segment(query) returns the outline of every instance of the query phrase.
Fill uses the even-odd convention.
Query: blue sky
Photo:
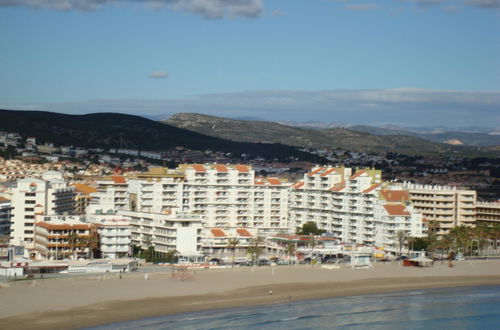
[[[35,109],[68,113],[117,112],[163,117],[179,112],[197,112],[230,117],[251,117],[269,120],[325,121],[376,124],[468,126],[500,126],[500,0],[155,0],[0,0],[0,107],[11,109]]]

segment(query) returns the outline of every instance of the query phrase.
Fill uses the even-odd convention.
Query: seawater
[[[480,287],[468,287],[406,291],[390,293],[343,297],[252,307],[217,310],[143,319],[101,326],[92,329],[190,329],[344,329],[500,329],[500,286],[484,286]]]

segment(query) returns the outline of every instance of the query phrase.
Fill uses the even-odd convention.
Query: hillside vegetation
[[[385,151],[413,155],[423,155],[442,154],[472,156],[495,156],[499,155],[494,150],[488,151],[471,147],[455,146],[429,141],[418,137],[406,135],[378,135],[341,128],[317,129],[312,129],[289,126],[273,122],[259,121],[244,121],[190,113],[183,113],[174,115],[163,123],[208,135],[235,141],[277,143],[316,149],[339,149],[368,152],[378,152]]]

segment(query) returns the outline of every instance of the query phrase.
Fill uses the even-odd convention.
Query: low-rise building
[[[181,256],[193,260],[202,259],[201,249],[202,227],[202,218],[198,215],[173,211],[167,214],[143,212],[123,211],[119,211],[119,215],[130,221],[131,239],[131,244],[145,250],[151,247],[158,253],[167,253],[175,251]]]
[[[495,226],[500,225],[500,201],[492,202],[488,202],[482,201],[484,202],[476,202],[476,225],[491,226]]]

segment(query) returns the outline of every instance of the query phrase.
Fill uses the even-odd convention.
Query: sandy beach
[[[241,267],[229,269],[189,271],[184,278],[173,278],[168,271],[148,273],[148,280],[144,273],[127,273],[120,279],[118,274],[100,274],[85,276],[0,283],[0,329],[69,329],[93,326],[154,316],[167,315],[196,311],[263,304],[286,303],[291,299],[293,301],[394,291],[460,286],[500,285],[500,260],[484,261],[458,261],[452,269],[438,262],[431,268],[403,267],[397,264],[376,264],[372,269],[354,269],[344,266],[339,269],[323,269],[319,264],[313,267],[309,265],[265,267]]]

